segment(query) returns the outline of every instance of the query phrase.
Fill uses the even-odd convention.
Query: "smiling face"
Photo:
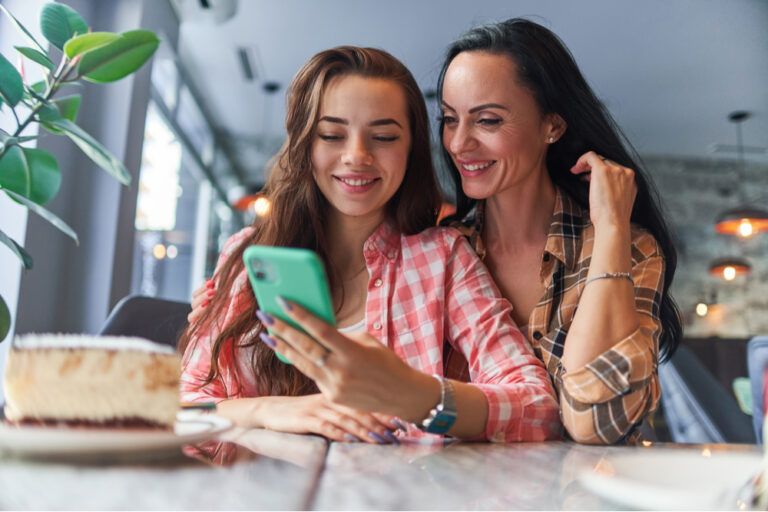
[[[456,56],[446,71],[443,84],[442,106],[444,121],[442,140],[461,176],[464,193],[473,199],[485,199],[529,180],[539,180],[546,174],[545,159],[550,137],[556,140],[561,136],[565,127],[558,115],[542,115],[531,91],[519,83],[515,63],[508,56],[479,51],[467,51]]]
[[[411,138],[405,94],[398,84],[390,80],[364,77],[356,75],[342,75],[331,80],[323,93],[311,149],[313,176],[321,192],[336,212],[351,217],[384,218],[386,205],[399,188],[405,175],[410,150]]]

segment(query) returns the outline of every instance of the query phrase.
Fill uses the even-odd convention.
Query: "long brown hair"
[[[230,300],[230,291],[239,275],[245,271],[242,256],[246,248],[252,244],[307,248],[316,252],[324,262],[333,288],[336,272],[329,261],[325,227],[327,202],[317,186],[312,174],[311,149],[323,93],[330,80],[343,74],[391,80],[401,86],[406,96],[411,135],[411,145],[403,182],[386,207],[388,219],[402,234],[411,235],[435,225],[440,202],[440,194],[431,158],[429,126],[426,105],[416,81],[406,67],[389,53],[378,49],[343,46],[318,53],[305,64],[293,79],[287,95],[286,140],[275,159],[264,190],[271,202],[271,210],[266,219],[253,222],[253,232],[232,253],[214,276],[218,292],[200,318],[186,329],[179,341],[179,349],[183,352],[225,316]],[[270,395],[295,396],[317,392],[315,384],[290,365],[283,364],[257,337],[262,328],[255,316],[257,305],[249,287],[249,306],[229,324],[222,326],[212,345],[211,367],[205,385],[221,377],[220,363],[231,365],[236,369],[244,366],[237,363],[238,348],[253,347],[250,366],[255,375],[259,392]]]

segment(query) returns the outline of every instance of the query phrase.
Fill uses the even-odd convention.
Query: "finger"
[[[318,367],[316,363],[294,348],[283,340],[276,336],[272,336],[262,331],[259,335],[262,342],[275,351],[281,354],[291,362],[295,368],[314,381],[322,380],[325,376],[322,368]]]
[[[328,406],[342,414],[351,417],[364,426],[367,432],[371,431],[380,435],[387,438],[387,433],[400,428],[399,422],[397,422],[395,417],[383,414],[363,412],[352,408],[332,403]]]
[[[263,311],[257,310],[257,316],[262,323],[268,327],[271,334],[281,339],[303,355],[306,358],[315,363],[316,366],[324,366],[329,356],[328,349],[316,341],[306,334],[284,322],[278,318]]]
[[[586,152],[577,161],[571,169],[571,172],[575,174],[580,174],[600,168],[607,167],[602,158],[602,157],[593,151]]]
[[[355,345],[347,338],[339,333],[337,329],[315,316],[299,305],[278,296],[277,301],[288,316],[302,327],[307,333],[310,336],[335,353],[344,353]]]
[[[310,423],[309,428],[313,433],[319,434],[329,439],[340,442],[348,442],[353,441],[348,437],[349,433],[332,422],[317,415],[314,422]]]
[[[386,426],[391,429],[393,428],[405,432],[408,430],[407,425],[398,418],[397,417],[381,413],[371,413],[373,417],[377,419],[381,424]]]
[[[381,444],[381,439],[387,439],[388,429],[382,427],[378,425],[373,426],[367,425],[362,421],[362,416],[357,418],[351,415],[347,415],[333,408],[323,408],[317,412],[319,416],[335,425],[337,427],[354,436],[357,440],[375,444]]]

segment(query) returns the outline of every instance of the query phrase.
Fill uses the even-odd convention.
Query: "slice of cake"
[[[52,424],[63,423],[87,426],[113,426],[148,427],[172,429],[179,406],[180,358],[173,349],[140,338],[73,335],[29,335],[16,338],[8,353],[4,377],[6,403],[4,411],[6,420],[11,422]]]

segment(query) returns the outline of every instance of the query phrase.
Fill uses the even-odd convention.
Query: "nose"
[[[471,131],[471,127],[466,123],[459,122],[454,126],[450,127],[446,126],[443,133],[443,142],[447,150],[453,155],[458,155],[471,150],[475,147],[476,143]]]
[[[342,156],[342,164],[353,167],[366,166],[373,164],[373,157],[363,136],[353,135],[348,138]]]

